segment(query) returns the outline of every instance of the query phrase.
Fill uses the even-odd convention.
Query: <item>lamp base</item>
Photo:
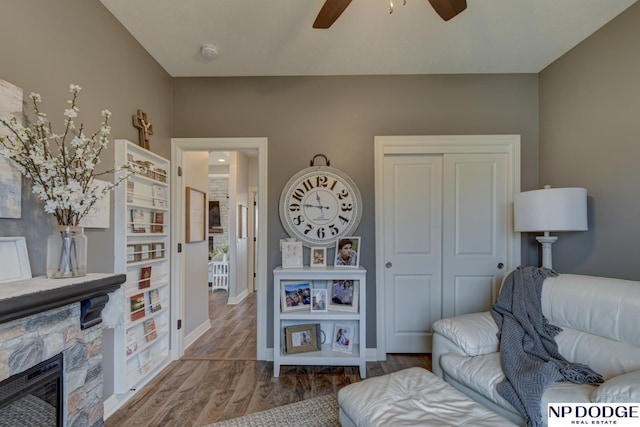
[[[552,269],[552,244],[556,242],[558,238],[557,236],[550,236],[549,232],[545,232],[544,236],[537,236],[536,239],[542,246],[542,267],[549,268],[547,269]]]

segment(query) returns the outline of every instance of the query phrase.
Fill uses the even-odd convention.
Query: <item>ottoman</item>
[[[339,419],[343,427],[386,426],[454,426],[497,427],[517,426],[503,417],[490,411],[480,404],[470,399],[426,369],[413,367],[390,374],[371,378],[346,386],[338,391]]]

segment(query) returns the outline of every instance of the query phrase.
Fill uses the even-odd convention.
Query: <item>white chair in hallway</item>
[[[229,261],[224,261],[213,260],[209,262],[208,267],[209,284],[212,292],[218,289],[222,289],[228,292],[229,272]]]

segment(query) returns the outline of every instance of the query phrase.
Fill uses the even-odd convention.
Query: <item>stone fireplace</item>
[[[60,422],[53,425],[74,426],[99,426],[103,424],[102,328],[100,312],[108,300],[107,293],[116,290],[125,279],[125,275],[105,275],[91,274],[83,278],[58,280],[39,278],[0,284],[0,381],[17,378],[20,382],[21,374],[46,361],[45,370],[53,369],[50,359],[61,355]],[[36,399],[37,393],[26,393],[33,404],[41,404],[42,398]],[[0,406],[3,394],[8,399],[15,399],[8,393],[2,393],[0,388]],[[15,411],[18,406],[13,404],[7,411]],[[0,420],[4,416],[0,407]]]

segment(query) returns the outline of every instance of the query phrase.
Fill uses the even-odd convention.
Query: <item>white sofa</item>
[[[605,381],[601,386],[554,383],[547,387],[542,397],[541,412],[546,424],[548,402],[640,402],[640,282],[589,276],[562,274],[556,277],[546,278],[543,284],[541,299],[543,313],[550,323],[561,327],[563,331],[555,337],[560,352],[568,361],[586,364],[604,377]],[[525,421],[513,406],[497,393],[496,387],[504,378],[501,367],[497,333],[498,329],[490,312],[482,312],[438,320],[433,326],[432,360],[434,373],[477,402],[520,425],[525,425]]]

